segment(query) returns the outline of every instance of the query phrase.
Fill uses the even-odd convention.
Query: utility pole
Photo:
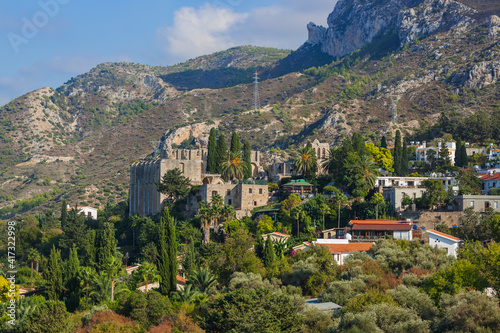
[[[392,106],[391,104],[392,112],[392,119],[394,123],[397,123],[397,105],[399,100],[401,96],[399,95],[395,95],[391,94],[389,96],[391,99]]]
[[[260,109],[260,100],[258,82],[259,84],[259,79],[258,72],[256,71],[253,76],[254,80],[254,110],[256,110]]]

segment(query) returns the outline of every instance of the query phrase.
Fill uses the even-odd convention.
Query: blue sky
[[[253,45],[292,49],[298,48],[307,38],[306,24],[311,21],[326,26],[327,15],[332,11],[337,0],[223,0],[174,2],[163,0],[130,0],[114,1],[92,0],[81,1],[73,0],[24,0],[20,1],[2,1],[0,8],[0,106],[29,91],[48,86],[56,88],[72,77],[86,72],[99,63],[127,61],[145,64],[167,66],[202,55],[240,45]]]

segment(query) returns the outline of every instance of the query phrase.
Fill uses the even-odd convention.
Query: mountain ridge
[[[43,205],[54,208],[63,196],[77,204],[102,205],[108,201],[119,201],[127,198],[128,166],[132,161],[150,156],[154,148],[150,142],[158,140],[168,131],[176,130],[183,135],[183,141],[172,143],[188,145],[198,143],[188,133],[192,124],[219,125],[219,130],[227,134],[236,130],[243,139],[251,140],[254,149],[280,148],[289,152],[309,139],[319,139],[333,143],[354,132],[363,133],[368,140],[376,140],[383,135],[391,136],[397,128],[407,136],[419,135],[437,123],[441,114],[456,113],[463,117],[482,111],[491,113],[499,107],[498,70],[497,57],[500,51],[500,45],[497,39],[500,23],[492,15],[479,19],[483,12],[478,11],[469,25],[460,30],[448,29],[446,25],[421,38],[410,40],[402,46],[395,33],[374,35],[371,44],[365,44],[340,59],[320,52],[322,45],[306,44],[294,51],[244,46],[193,59],[171,67],[152,66],[129,63],[103,63],[84,74],[74,77],[57,89],[43,88],[17,98],[0,109],[0,187],[4,193],[0,196],[0,208],[5,208],[0,218],[9,216],[10,207],[37,194],[59,192],[51,195]],[[253,89],[251,75],[255,70],[259,70],[262,109],[252,111]],[[398,95],[398,122],[392,121],[392,104],[390,95]]]

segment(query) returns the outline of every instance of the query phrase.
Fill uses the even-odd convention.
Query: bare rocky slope
[[[434,124],[441,114],[452,112],[465,116],[481,111],[490,113],[499,108],[500,7],[498,1],[452,0],[419,1],[369,0],[341,0],[329,16],[327,29],[309,24],[309,40],[294,52],[258,47],[240,47],[194,59],[175,66],[158,67],[129,63],[105,63],[55,89],[43,88],[20,97],[0,109],[0,210],[0,218],[6,218],[17,212],[29,213],[45,207],[56,207],[63,196],[72,203],[97,205],[127,199],[128,167],[131,162],[151,155],[161,138],[170,145],[187,147],[205,142],[209,129],[215,125],[229,137],[230,132],[237,131],[243,139],[250,140],[254,149],[292,148],[314,138],[333,143],[357,130],[372,139],[393,135],[396,128],[410,136]],[[253,74],[257,69],[261,78],[260,91],[261,109],[253,111]],[[393,121],[392,102],[397,98],[397,122]],[[23,201],[35,197],[38,201]]]

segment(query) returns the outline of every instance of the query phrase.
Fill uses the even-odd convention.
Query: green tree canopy
[[[157,190],[167,196],[167,200],[174,202],[187,196],[190,190],[190,179],[184,176],[180,169],[176,168],[168,171],[164,174],[160,183],[156,185]]]

